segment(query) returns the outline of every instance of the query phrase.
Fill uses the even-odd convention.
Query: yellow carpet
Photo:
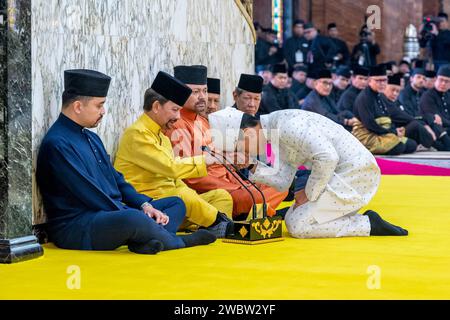
[[[44,257],[36,260],[14,265],[0,265],[0,299],[215,299],[450,299],[450,178],[438,177],[403,177],[383,176],[380,189],[370,206],[388,220],[410,230],[410,237],[389,237],[301,240],[288,238],[282,242],[256,246],[226,244],[219,241],[209,246],[160,253],[155,256],[142,256],[129,253],[125,248],[114,252],[85,252],[61,250],[46,244]],[[80,278],[74,278],[72,271],[80,270]],[[80,289],[73,289],[76,279],[80,280]],[[374,276],[373,270],[380,272],[379,277]],[[379,289],[372,287],[377,283],[381,284]]]

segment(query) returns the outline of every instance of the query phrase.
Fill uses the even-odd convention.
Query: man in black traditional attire
[[[333,84],[331,77],[331,71],[324,69],[317,72],[315,76],[314,89],[306,98],[302,107],[303,110],[317,113],[322,115],[345,127],[351,132],[352,127],[356,120],[353,116],[353,114],[347,111],[339,112],[334,101],[330,96]]]
[[[349,86],[351,75],[351,71],[349,67],[345,66],[340,66],[336,71],[336,76],[334,80],[333,81],[333,88],[330,96],[333,101],[337,104],[340,98],[345,91]]]
[[[424,117],[430,117],[434,120],[433,122],[438,125],[443,127],[450,134],[450,97],[448,92],[450,88],[450,66],[444,65],[439,69],[434,87],[423,94],[420,100],[420,108]]]
[[[350,62],[350,53],[347,45],[346,42],[339,38],[339,31],[336,23],[330,23],[328,26],[328,34],[329,36],[335,44],[336,48],[336,54],[334,60],[336,66],[344,65],[348,65]]]
[[[437,138],[431,127],[420,121],[406,112],[404,107],[398,99],[401,89],[401,73],[388,77],[388,84],[385,89],[383,97],[387,107],[388,113],[392,120],[396,128],[404,128],[406,137],[411,138],[419,144],[428,149],[434,144]]]
[[[369,69],[361,67],[355,66],[352,71],[351,81],[351,85],[341,96],[337,104],[338,111],[348,111],[353,114],[354,103],[356,99],[360,92],[366,88],[368,83]]]
[[[285,64],[278,64],[273,66],[272,73],[273,73],[273,77],[271,81],[263,90],[262,98],[262,102],[258,114],[268,114],[272,112],[281,110],[290,109],[298,109],[299,107],[298,101],[296,96],[287,88],[288,76],[288,72]]]
[[[374,154],[379,154],[396,155],[415,152],[418,144],[414,141],[405,137],[405,131],[401,129],[397,129],[389,116],[386,104],[383,100],[382,96],[387,84],[387,78],[385,66],[381,65],[370,68],[368,87],[359,94],[354,105],[354,113],[359,121],[354,125],[352,134]]]

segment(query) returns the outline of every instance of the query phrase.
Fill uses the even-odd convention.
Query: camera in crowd
[[[423,27],[421,31],[421,37],[426,40],[431,40],[433,37],[433,32],[432,34],[433,29],[438,29],[439,23],[440,23],[440,19],[436,17],[431,16],[427,16],[423,18]]]

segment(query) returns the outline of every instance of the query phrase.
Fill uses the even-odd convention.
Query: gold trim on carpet
[[[284,241],[284,238],[274,238],[272,239],[259,240],[251,241],[244,240],[228,239],[222,239],[222,242],[227,243],[239,244],[250,245],[257,245],[269,243],[276,242]]]

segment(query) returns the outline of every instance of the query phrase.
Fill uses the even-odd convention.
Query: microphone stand
[[[257,210],[256,201],[253,194],[252,193],[241,179],[239,179],[240,175],[235,174],[227,165],[226,163],[222,163],[224,162],[216,156],[215,152],[210,149],[210,148],[206,146],[202,146],[202,151],[206,152],[212,156],[217,160],[218,160],[223,167],[234,177],[249,194],[251,197],[253,204],[252,209],[252,213],[253,219],[257,219]]]
[[[266,199],[264,194],[258,186],[253,182],[240,172],[239,168],[238,168],[222,154],[220,154],[222,158],[223,158],[225,163],[227,163],[235,170],[237,174],[241,179],[250,183],[258,192],[261,196],[263,200],[263,218],[267,218],[267,204]],[[257,216],[253,215],[253,219],[257,219]],[[212,151],[212,152],[216,153],[213,151]]]
[[[227,159],[224,155],[220,154],[223,159],[219,158],[216,153],[206,146],[201,146],[202,151],[206,152],[218,160],[221,165],[238,181],[251,196],[253,203],[252,219],[249,221],[238,221],[234,222],[234,234],[228,236],[222,240],[223,242],[253,245],[284,240],[282,237],[282,218],[277,216],[271,217],[267,217],[267,208],[266,199],[262,191],[251,181],[246,177],[242,175],[237,167]],[[258,219],[256,201],[252,193],[243,181],[247,181],[261,194],[263,201],[263,217]],[[230,169],[227,164],[229,164],[236,172]]]

